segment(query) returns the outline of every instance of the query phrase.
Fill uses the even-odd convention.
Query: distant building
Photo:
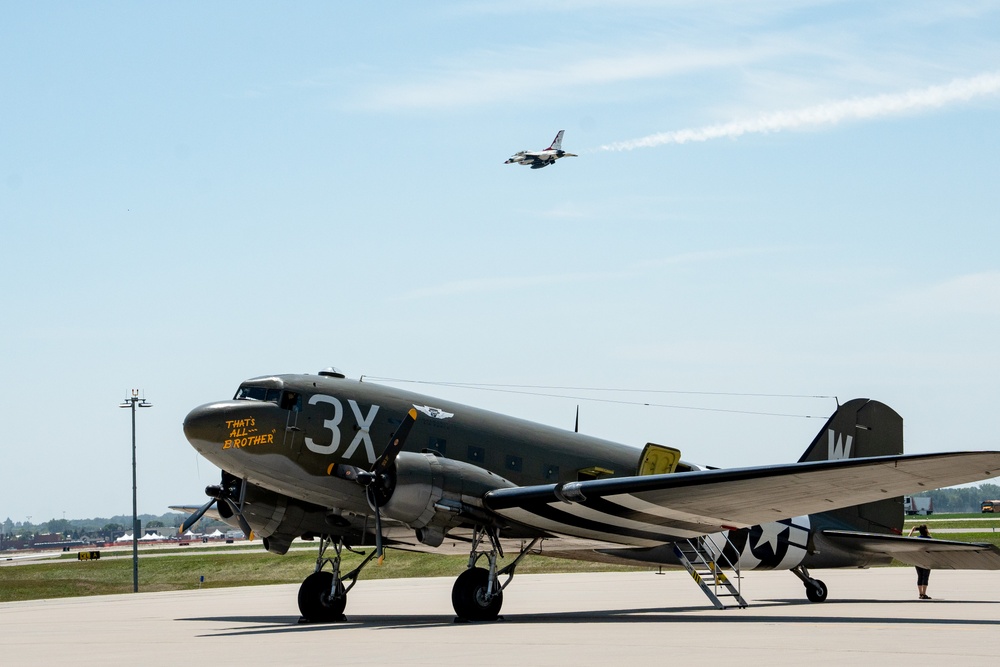
[[[85,544],[82,540],[76,539],[66,539],[60,534],[43,534],[37,535],[28,547],[32,549],[58,549],[69,550],[70,548],[83,546]]]

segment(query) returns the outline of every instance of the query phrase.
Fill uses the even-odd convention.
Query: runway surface
[[[917,601],[913,568],[883,568],[871,570],[815,571],[831,590],[828,602],[815,604],[805,601],[803,585],[789,572],[750,572],[744,576],[743,593],[752,606],[746,609],[715,610],[684,572],[544,575],[519,575],[506,590],[502,621],[474,624],[455,623],[450,601],[451,579],[361,581],[349,595],[346,622],[326,625],[298,624],[295,585],[133,594],[0,604],[0,654],[3,664],[176,665],[194,659],[215,664],[312,664],[471,665],[621,665],[631,661],[707,660],[712,664],[788,665],[879,664],[936,665],[957,657],[965,664],[993,664],[1000,652],[1000,572],[933,571],[928,601]]]

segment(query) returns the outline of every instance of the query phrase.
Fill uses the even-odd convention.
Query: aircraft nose
[[[224,441],[226,421],[225,414],[226,405],[221,403],[211,403],[194,408],[185,418],[183,424],[185,436],[194,448],[204,454],[209,449],[216,449]]]

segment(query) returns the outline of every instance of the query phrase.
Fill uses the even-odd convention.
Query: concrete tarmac
[[[583,665],[664,664],[670,661],[745,665],[944,664],[994,665],[1000,655],[1000,572],[933,571],[927,601],[917,600],[913,568],[882,568],[870,570],[814,571],[830,588],[829,600],[817,604],[806,602],[802,584],[789,572],[748,572],[744,577],[742,590],[750,608],[715,610],[685,572],[521,575],[506,589],[502,620],[491,623],[455,623],[450,601],[452,579],[362,581],[350,592],[345,623],[300,625],[296,603],[297,585],[287,585],[116,595],[0,604],[0,663],[7,665],[174,665],[189,662],[229,665],[315,664],[460,665]]]

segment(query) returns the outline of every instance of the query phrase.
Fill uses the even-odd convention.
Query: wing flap
[[[772,466],[616,478],[494,490],[484,496],[484,506],[499,515],[525,525],[565,535],[642,546],[730,529],[745,527],[904,495],[914,492],[987,479],[1000,475],[1000,452],[961,452],[905,456],[901,455],[788,464]]]
[[[824,530],[822,534],[823,538],[838,547],[871,554],[890,556],[902,562],[912,565],[931,569],[1000,570],[1000,548],[990,543],[975,543],[848,531]]]

